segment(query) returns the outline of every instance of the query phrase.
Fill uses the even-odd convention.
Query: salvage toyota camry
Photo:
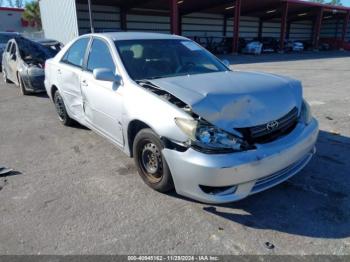
[[[309,105],[303,100],[301,83],[290,78],[270,74],[230,70],[226,65],[200,46],[186,38],[172,35],[145,33],[108,33],[85,35],[68,44],[55,58],[47,61],[45,69],[45,84],[47,92],[55,104],[60,121],[69,126],[76,121],[110,140],[135,160],[141,178],[152,188],[163,193],[175,189],[178,194],[209,203],[221,203],[235,201],[277,185],[299,172],[310,160],[315,151],[315,144],[318,134],[318,124],[311,114]]]

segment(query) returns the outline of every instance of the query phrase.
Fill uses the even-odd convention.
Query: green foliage
[[[39,3],[38,1],[32,1],[34,2],[30,2],[25,5],[25,10],[23,14],[23,18],[28,21],[35,24],[35,26],[39,29],[41,29],[42,25],[41,23],[41,19]]]

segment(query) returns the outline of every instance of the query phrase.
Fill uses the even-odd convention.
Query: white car
[[[243,50],[243,53],[248,54],[260,55],[262,52],[263,48],[263,44],[261,42],[257,41],[251,41],[253,42],[249,42]]]
[[[175,189],[177,193],[203,202],[220,203],[235,201],[277,185],[299,172],[310,160],[315,151],[315,144],[318,134],[318,123],[312,116],[307,102],[303,100],[301,82],[289,78],[270,74],[233,71],[209,52],[187,38],[172,35],[143,33],[106,33],[81,36],[69,44],[54,58],[47,61],[45,69],[45,85],[48,94],[55,104],[60,121],[67,126],[76,121],[105,137],[134,159],[140,176],[153,189],[163,192]]]

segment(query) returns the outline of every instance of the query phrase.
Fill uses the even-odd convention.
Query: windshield
[[[116,46],[128,73],[132,79],[136,80],[172,77],[184,75],[200,74],[226,71],[228,70],[221,62],[208,52],[192,41],[184,40],[124,40],[115,42]]]

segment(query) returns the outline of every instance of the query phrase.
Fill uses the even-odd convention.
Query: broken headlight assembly
[[[300,118],[301,122],[305,123],[307,125],[311,123],[312,119],[312,115],[311,108],[307,101],[303,99],[303,103],[302,104]]]
[[[247,148],[247,143],[240,138],[224,131],[204,121],[179,118],[175,118],[175,122],[180,129],[187,135],[188,135],[190,144],[193,148],[199,151],[206,153],[230,153],[235,152],[242,151]]]

